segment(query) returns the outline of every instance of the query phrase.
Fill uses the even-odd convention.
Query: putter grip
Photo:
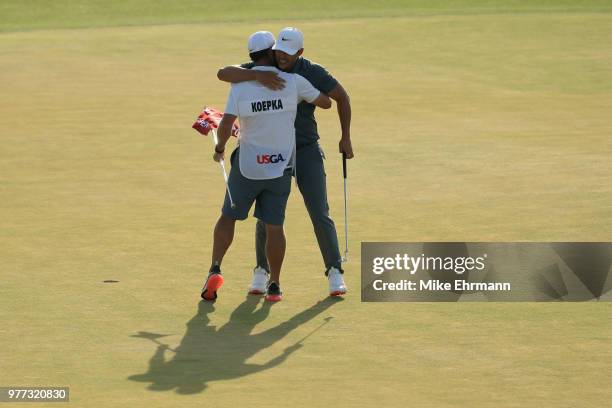
[[[346,179],[347,177],[347,172],[346,159],[346,154],[344,151],[342,154],[343,173],[343,178]]]

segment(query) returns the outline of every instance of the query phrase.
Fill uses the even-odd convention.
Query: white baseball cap
[[[290,55],[295,55],[301,48],[302,50],[304,44],[302,32],[295,28],[291,27],[285,27],[279,34],[276,43],[272,49],[282,51]]]
[[[249,37],[248,44],[248,49],[249,53],[253,53],[271,48],[275,43],[274,35],[268,31],[259,31],[254,33]]]

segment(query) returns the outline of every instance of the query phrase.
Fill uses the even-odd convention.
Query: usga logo
[[[284,162],[285,160],[281,154],[275,155],[271,155],[265,154],[267,155],[257,155],[257,163],[260,164],[266,164],[273,163]]]

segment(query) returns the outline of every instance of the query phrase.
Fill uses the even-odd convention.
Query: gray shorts
[[[238,160],[239,154],[239,147],[231,154],[231,168],[228,181],[229,186],[236,208],[232,209],[230,203],[229,197],[226,191],[222,213],[231,218],[237,220],[243,220],[247,218],[251,207],[254,201],[256,203],[255,207],[254,216],[267,224],[276,225],[283,225],[285,217],[285,211],[291,187],[291,177],[292,173],[291,169],[286,169],[283,176],[274,179],[262,180],[252,180],[245,177],[240,173]]]

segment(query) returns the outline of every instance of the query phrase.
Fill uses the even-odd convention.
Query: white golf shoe
[[[340,296],[346,294],[347,290],[343,277],[342,272],[338,268],[332,267],[328,269],[327,274],[329,285],[329,290],[330,296]]]
[[[249,294],[265,294],[267,290],[267,287],[269,279],[269,274],[264,268],[257,266],[253,271],[253,279],[251,284],[249,288]]]

